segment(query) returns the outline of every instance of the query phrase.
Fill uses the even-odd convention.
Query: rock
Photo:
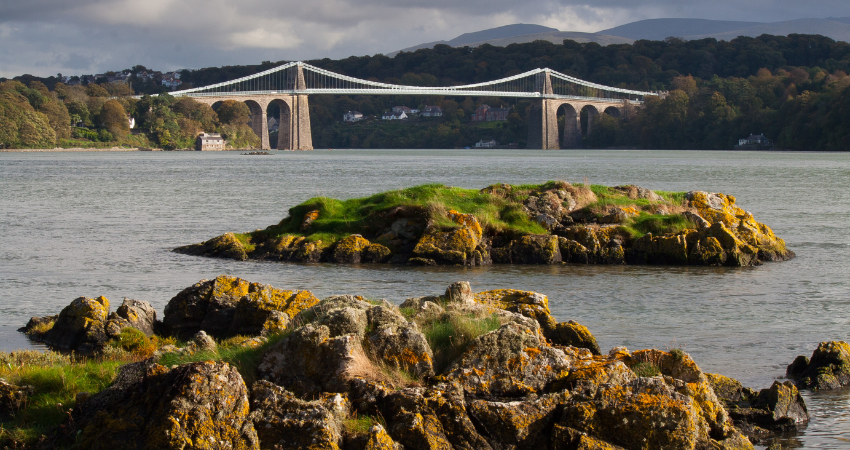
[[[375,326],[375,331],[369,334],[367,339],[369,351],[378,359],[389,366],[404,370],[419,378],[433,376],[433,354],[425,337],[414,324],[383,323],[377,322]],[[389,310],[383,307],[375,307],[368,312],[377,309]],[[375,323],[370,316],[370,324]]]
[[[692,222],[696,225],[698,229],[702,230],[708,228],[711,224],[700,216],[700,215],[690,211],[686,211],[682,213],[684,217]]]
[[[489,260],[489,255],[484,248],[479,248],[483,238],[483,230],[475,217],[470,214],[463,214],[456,211],[450,211],[446,216],[458,225],[456,229],[449,231],[442,231],[434,225],[430,225],[423,233],[413,251],[413,258],[429,259],[441,264],[475,265]]]
[[[339,241],[334,250],[332,256],[332,261],[338,263],[356,264],[361,262],[361,255],[372,243],[358,234],[353,234]]]
[[[686,198],[696,210],[699,216],[703,218],[713,226],[721,224],[737,239],[756,250],[758,261],[781,261],[790,259],[795,256],[793,252],[787,249],[784,241],[776,236],[770,228],[754,219],[750,213],[737,206],[735,197],[718,193],[711,193],[700,191],[691,191],[686,194]],[[723,248],[728,250],[727,245],[720,239]]]
[[[451,284],[446,290],[445,297],[448,302],[461,303],[465,303],[469,304],[474,303],[474,297],[470,285],[468,281],[459,281]]]
[[[217,346],[213,338],[208,335],[202,330],[195,335],[189,345],[200,351],[216,351]]]
[[[247,418],[249,410],[248,391],[237,370],[226,363],[209,361],[183,365],[171,370],[159,365],[146,362],[130,364],[122,367],[113,385],[101,392],[92,396],[74,409],[74,422],[80,431],[75,442],[80,448],[109,450],[118,448],[139,450],[147,448],[170,449],[202,448],[211,449],[259,449],[259,443],[252,422]]]
[[[589,349],[594,355],[601,355],[601,350],[595,338],[587,328],[574,321],[572,321],[559,323],[552,327],[544,327],[543,331],[545,336],[552,344],[564,346],[571,346]]]
[[[153,336],[156,323],[156,312],[152,306],[147,302],[124,298],[122,305],[118,308],[116,312],[109,314],[105,327],[106,333],[113,338],[119,335],[122,329],[129,327],[134,328],[144,333],[148,336]]]
[[[243,261],[248,259],[248,255],[244,246],[236,237],[234,233],[229,232],[225,234],[201,243],[178,247],[174,249],[174,252],[190,255],[234,259]]]
[[[240,298],[236,304],[233,319],[226,334],[231,336],[236,335],[258,336],[282,332],[289,326],[291,319],[304,309],[315,305],[320,301],[309,291],[297,291],[275,289],[271,286],[257,283],[250,283],[247,294]]]
[[[363,250],[361,258],[362,262],[371,263],[382,263],[387,261],[392,255],[392,253],[390,249],[383,245],[378,243],[372,243]]]
[[[56,320],[58,320],[59,314],[55,315],[42,317],[31,317],[27,324],[25,326],[18,329],[19,332],[24,332],[34,340],[41,341],[45,333],[51,329],[55,324]]]
[[[313,222],[319,218],[320,210],[312,210],[304,214],[300,228],[301,232],[308,230],[310,226]]]
[[[34,393],[34,389],[30,386],[16,386],[8,383],[4,380],[0,378],[0,420],[8,420],[14,417],[19,410],[26,406],[28,398]]]
[[[529,235],[524,236],[517,240],[512,241],[510,245],[511,253],[511,262],[517,264],[555,264],[562,261],[562,257],[560,251],[558,237],[553,235]]]
[[[488,396],[504,396],[516,397],[538,392],[555,379],[566,376],[570,367],[570,363],[563,351],[545,345],[535,331],[515,323],[509,323],[501,326],[498,330],[480,336],[473,341],[463,355],[451,365],[444,377],[449,383],[455,383],[463,389],[467,395],[479,397]]]
[[[785,435],[789,432],[796,432],[797,426],[807,423],[809,418],[805,404],[796,387],[789,381],[782,383],[777,381],[769,388],[757,392],[751,389],[743,387],[738,381],[718,374],[706,374],[716,395],[723,403],[735,425],[753,442],[761,442],[766,439]]]
[[[363,450],[401,450],[404,448],[392,440],[392,439],[386,431],[381,425],[374,425],[369,430]]]
[[[578,450],[624,450],[622,447],[611,444],[589,436],[585,433],[579,431],[556,423],[553,428],[551,443],[551,448]]]
[[[293,449],[312,448],[339,449],[342,445],[343,432],[342,421],[347,418],[350,406],[345,398],[339,394],[325,396],[319,400],[307,401],[296,398],[291,392],[266,381],[259,381],[253,385],[251,397],[251,412],[248,419],[254,424],[262,449]]]
[[[289,390],[300,396],[312,395],[324,392],[341,393],[347,391],[347,383],[353,375],[360,375],[357,365],[367,365],[366,370],[375,368],[368,363],[359,339],[353,335],[348,335],[331,338],[328,326],[309,324],[298,329],[269,349],[258,368],[258,374],[261,379],[268,380]]]
[[[49,346],[60,349],[73,350],[85,354],[91,354],[103,348],[110,338],[105,331],[105,326],[109,311],[109,300],[102,296],[95,299],[84,297],[80,297],[74,300],[62,310],[52,328],[43,335],[42,341]]]
[[[315,323],[319,325],[324,325],[328,327],[330,337],[335,337],[347,335],[357,335],[360,339],[364,338],[367,325],[367,316],[366,311],[369,309],[360,309],[352,307],[345,307],[343,308],[333,309],[318,319]]]
[[[469,414],[485,429],[489,431],[489,437],[502,448],[515,448],[544,449],[549,446],[549,432],[555,420],[555,415],[559,406],[569,400],[571,396],[568,392],[553,394],[547,394],[535,399],[505,402],[498,401],[472,400],[469,404]]]
[[[836,389],[840,387],[850,385],[850,345],[843,341],[829,341],[820,343],[807,364],[804,356],[798,356],[792,364],[788,366],[787,376],[795,380],[798,385],[804,388],[809,388],[817,390]]]
[[[612,188],[623,193],[631,199],[645,199],[654,202],[663,202],[664,199],[653,191],[648,189],[633,185],[626,185],[622,186],[616,186]]]
[[[619,359],[606,356],[593,358],[580,358],[573,360],[573,366],[568,376],[557,381],[555,386],[588,396],[594,396],[598,388],[603,385],[612,385],[623,386],[637,378],[625,363]]]
[[[577,430],[602,441],[627,448],[665,448],[686,449],[703,448],[714,440],[708,435],[708,429],[692,399],[678,392],[660,377],[650,378],[638,378],[625,385],[600,385],[592,397],[574,397],[574,401],[564,405],[563,413],[558,423],[562,428]],[[751,445],[743,447],[752,449]]]
[[[683,234],[675,235],[653,236],[652,233],[648,233],[640,238],[635,240],[632,246],[627,253],[627,260],[632,264],[656,264],[687,265],[688,261],[688,256],[687,239]]]
[[[238,334],[258,335],[281,331],[287,326],[289,319],[305,308],[319,302],[309,291],[288,291],[230,276],[221,275],[213,280],[203,280],[190,287],[186,288],[169,301],[165,308],[163,320],[163,329],[166,334],[187,338],[202,330],[213,336],[221,339]]]

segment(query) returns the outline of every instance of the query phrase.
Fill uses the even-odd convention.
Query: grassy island
[[[635,264],[756,265],[762,262],[790,259],[794,255],[772,231],[736,205],[734,196],[700,191],[682,192],[658,192],[632,185],[611,187],[555,181],[537,185],[495,184],[479,190],[431,184],[380,193],[364,198],[345,200],[317,197],[291,208],[288,216],[275,225],[248,233],[228,233],[203,243],[179,247],[174,251],[195,255],[231,258],[307,262],[420,264],[425,265],[549,264],[568,263],[593,264]]]

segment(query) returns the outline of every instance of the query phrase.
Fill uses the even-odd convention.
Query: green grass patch
[[[247,386],[251,386],[257,379],[257,368],[267,350],[289,334],[285,332],[268,337],[267,343],[255,348],[238,346],[235,339],[223,341],[217,347],[215,351],[201,351],[191,354],[166,353],[160,357],[158,363],[166,367],[209,360],[226,362],[236,368],[239,372]]]
[[[661,370],[655,365],[650,362],[640,362],[631,368],[634,373],[639,377],[652,377],[661,375]]]
[[[49,352],[40,357],[19,352],[0,353],[0,361],[5,362],[0,368],[0,377],[17,386],[32,386],[34,391],[23,408],[17,412],[12,419],[0,425],[0,445],[16,448],[32,444],[41,436],[62,423],[68,416],[68,410],[76,406],[76,394],[83,392],[93,394],[101,391],[110,385],[116,376],[120,366],[137,360],[131,357],[127,359],[89,359],[73,362],[70,357]]]
[[[502,325],[497,316],[477,317],[470,315],[454,314],[452,315],[445,315],[433,321],[421,325],[422,331],[434,354],[434,368],[436,373],[442,373],[456,358],[460,356],[477,337],[497,329]]]
[[[695,229],[696,225],[691,221],[680,214],[666,215],[658,215],[642,213],[637,216],[629,218],[621,227],[629,232],[634,238],[639,238],[647,233],[651,233],[655,236],[671,233],[678,233],[687,229]]]
[[[356,414],[356,411],[351,417],[343,421],[343,428],[347,435],[355,436],[367,434],[374,425],[382,425],[386,430],[386,423],[380,415],[376,416],[372,416],[363,414]]]
[[[248,234],[255,238],[250,242],[257,242],[285,235],[305,235],[301,230],[301,221],[305,214],[313,210],[319,210],[319,217],[310,226],[309,240],[331,243],[351,234],[375,233],[389,225],[382,217],[381,213],[397,207],[413,208],[445,229],[455,227],[454,223],[445,214],[451,210],[475,215],[482,227],[490,231],[503,232],[508,231],[520,234],[545,233],[545,229],[522,213],[522,205],[513,200],[470,189],[446,186],[439,184],[428,184],[390,191],[359,199],[339,200],[322,197],[312,198],[290,209],[290,216],[277,225]]]

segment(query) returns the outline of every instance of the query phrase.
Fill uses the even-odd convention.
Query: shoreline
[[[155,148],[124,148],[112,147],[110,148],[63,148],[41,149],[0,149],[0,153],[27,153],[44,152],[48,153],[55,152],[195,152],[195,149],[183,149],[167,150]],[[253,150],[251,149],[229,149],[225,150],[218,150],[212,151],[206,150],[202,152],[227,152]]]

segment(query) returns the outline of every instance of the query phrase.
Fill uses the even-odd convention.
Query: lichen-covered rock
[[[250,283],[247,294],[239,299],[236,305],[232,322],[229,327],[227,335],[266,335],[283,331],[288,327],[292,318],[302,310],[318,303],[319,299],[309,291],[297,291],[275,289],[271,286],[254,283]]]
[[[358,234],[353,234],[339,241],[336,246],[331,257],[333,262],[339,263],[356,264],[361,262],[362,254],[371,244],[371,242]]]
[[[787,377],[795,380],[798,385],[804,388],[809,388],[817,390],[834,389],[844,386],[850,385],[850,344],[843,341],[821,342],[808,361],[804,356],[800,356],[787,368]]]
[[[681,234],[675,235],[653,236],[652,233],[648,233],[640,238],[635,240],[628,252],[628,259],[630,263],[649,264],[687,265],[688,261],[688,249],[686,236]]]
[[[577,398],[565,405],[559,422],[561,426],[574,429],[599,439],[630,449],[656,448],[693,449],[699,444],[708,444],[711,438],[705,434],[705,427],[700,427],[700,417],[690,398],[677,392],[660,378],[639,378],[625,385],[601,385],[591,398]]]
[[[150,336],[154,334],[154,328],[156,324],[156,310],[147,302],[124,298],[121,306],[114,312],[109,314],[105,327],[105,331],[111,337],[117,337],[123,329],[129,327],[134,328]]]
[[[706,374],[717,397],[721,400],[737,428],[753,442],[759,443],[765,439],[783,435],[789,432],[796,431],[798,425],[807,423],[809,418],[806,406],[796,387],[789,381],[782,383],[775,381],[771,387],[757,392],[752,389],[744,387],[737,380],[717,374]]]
[[[553,428],[550,448],[557,449],[586,450],[624,450],[622,447],[611,444],[590,436],[585,433],[575,429],[561,425],[560,423],[555,423]]]
[[[190,287],[186,288],[169,301],[165,308],[163,320],[163,329],[166,334],[187,338],[202,330],[217,338],[224,338],[239,334],[254,335],[266,334],[281,331],[287,327],[290,319],[302,310],[317,303],[318,299],[308,291],[295,291],[281,290],[265,285],[226,275],[221,275],[212,280],[203,280]]]
[[[109,300],[101,296],[95,299],[86,297],[80,297],[74,300],[61,311],[52,328],[43,335],[41,339],[44,343],[52,347],[61,349],[74,350],[81,353],[89,354],[99,350],[108,342],[109,338],[105,331],[105,326],[109,311]]]
[[[34,393],[34,389],[29,386],[16,386],[8,383],[4,380],[0,378],[0,420],[7,420],[11,418],[22,408],[26,405],[29,397]]]
[[[395,443],[386,431],[382,425],[374,425],[369,430],[362,450],[400,450],[403,448],[399,444]]]
[[[59,315],[39,317],[31,317],[25,326],[18,329],[18,331],[26,334],[35,341],[41,341],[44,335],[48,331],[55,325],[56,320],[58,320]]]
[[[700,191],[691,191],[686,194],[686,198],[697,211],[699,215],[712,225],[721,224],[733,233],[736,238],[757,249],[757,258],[762,261],[780,261],[789,259],[794,257],[794,253],[787,249],[784,241],[776,236],[768,226],[756,221],[750,213],[737,206],[735,197],[718,193],[711,193]]]
[[[612,358],[606,355],[589,358],[577,358],[572,361],[573,367],[567,376],[557,381],[554,386],[558,388],[565,388],[577,393],[592,396],[601,385],[617,385],[622,386],[634,380],[636,376],[625,363],[617,358]]]
[[[446,301],[456,303],[470,304],[474,302],[474,296],[468,281],[461,281],[453,283],[446,289],[445,296]]]
[[[625,194],[629,199],[645,199],[654,202],[664,202],[663,198],[652,190],[634,185],[624,185],[622,186],[616,186],[612,188]]]
[[[413,257],[445,264],[470,265],[480,264],[484,261],[489,260],[489,253],[478,245],[482,243],[483,231],[477,219],[472,214],[463,214],[456,211],[449,211],[447,217],[457,224],[458,228],[448,231],[443,231],[434,225],[429,226],[423,233],[413,251]]]
[[[118,448],[127,449],[198,449],[257,450],[259,445],[253,425],[248,419],[249,409],[248,391],[237,370],[226,363],[209,361],[183,365],[171,370],[159,365],[145,362],[123,366],[112,386],[77,405],[74,411],[74,423],[81,430],[75,441],[80,448],[111,450]]]
[[[195,335],[189,344],[192,348],[201,351],[216,351],[217,345],[212,337],[211,337],[202,330]]]
[[[392,255],[392,253],[390,249],[383,245],[378,243],[370,243],[362,252],[361,258],[362,262],[371,263],[382,263],[387,261]]]
[[[408,323],[405,318],[392,309],[382,306],[375,306],[367,311],[369,326],[373,331],[367,337],[368,348],[373,356],[389,366],[407,371],[418,377],[428,377],[434,375],[433,364],[433,353],[425,337],[413,323]]]
[[[562,261],[560,250],[558,237],[553,235],[527,235],[511,242],[510,247],[511,263],[520,264],[545,264],[549,265],[558,263]]]
[[[558,323],[553,326],[543,328],[544,335],[552,344],[564,346],[570,346],[589,349],[593,354],[597,355],[601,354],[601,350],[595,338],[586,327],[572,320],[571,321]]]
[[[465,353],[451,365],[444,377],[446,381],[457,384],[469,395],[476,397],[495,396],[521,396],[539,392],[554,380],[566,376],[570,368],[570,363],[563,351],[551,347],[542,342],[538,333],[534,330],[515,323],[509,323],[501,326],[498,330],[480,336],[473,341]]]
[[[193,244],[179,247],[174,249],[175,252],[191,255],[234,259],[243,261],[248,259],[248,254],[244,246],[237,238],[233,232],[227,233],[198,244]]]
[[[360,339],[353,335],[347,335],[331,338],[328,326],[309,324],[298,329],[269,349],[258,368],[258,377],[284,387],[300,396],[315,394],[322,392],[345,392],[351,374],[356,372],[359,356],[364,354]]]
[[[563,261],[581,264],[624,264],[626,260],[624,242],[629,238],[623,231],[621,227],[613,226],[579,226],[567,228],[559,233],[559,246]]]
[[[327,396],[319,400],[307,401],[296,398],[291,392],[266,381],[259,381],[252,386],[250,420],[254,425],[262,449],[276,450],[317,449],[328,449],[337,450],[341,447],[343,435],[342,421],[347,418],[350,407],[346,398],[339,394]]]
[[[571,396],[568,392],[553,394],[546,394],[534,399],[506,402],[498,401],[474,400],[469,403],[469,414],[485,429],[489,432],[489,437],[502,448],[516,448],[543,449],[549,447],[549,432],[555,420],[555,413],[560,405],[567,402]]]

